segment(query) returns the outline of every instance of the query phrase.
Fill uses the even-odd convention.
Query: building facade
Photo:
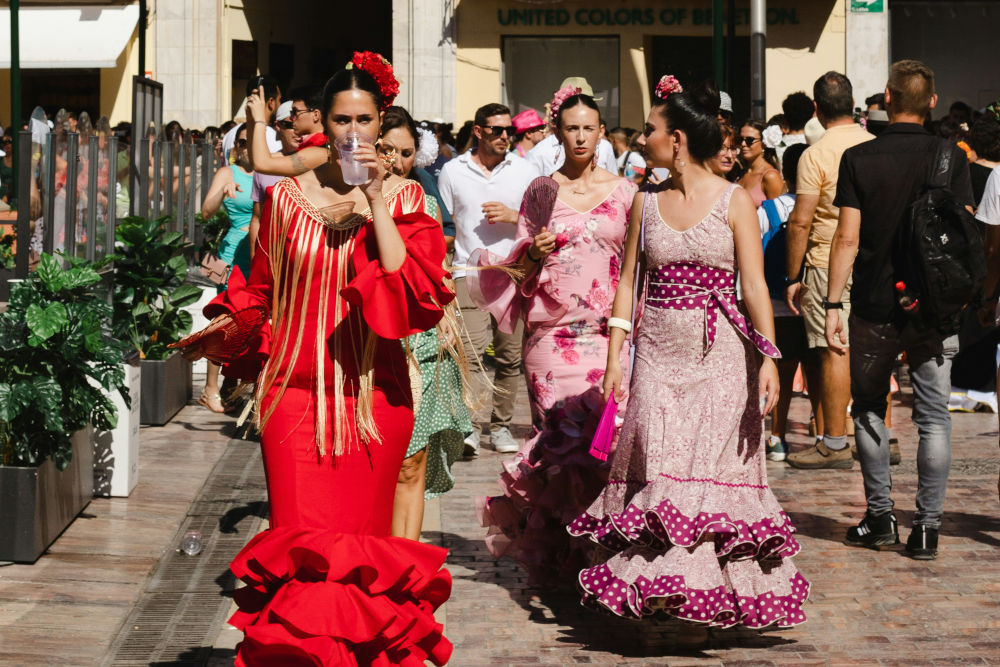
[[[485,102],[504,101],[516,112],[530,106],[540,110],[565,76],[585,76],[593,86],[609,125],[641,126],[649,105],[648,91],[662,73],[673,73],[686,82],[713,75],[712,0],[370,0],[360,3],[303,0],[148,0],[146,67],[148,75],[164,84],[164,120],[178,119],[187,128],[215,125],[238,114],[247,81],[260,72],[272,72],[285,87],[324,81],[357,50],[375,50],[390,56],[402,85],[399,100],[417,118],[463,123]],[[919,58],[935,69],[943,106],[960,99],[978,108],[1000,97],[1000,60],[992,56],[992,44],[1000,26],[1000,0],[771,0],[767,3],[766,114],[778,113],[782,98],[797,90],[810,91],[813,81],[827,70],[845,71],[855,85],[856,104],[883,89],[889,66],[894,59]],[[61,106],[109,117],[112,122],[130,119],[132,76],[138,72],[137,1],[78,0],[73,4],[22,1],[21,40],[25,115],[37,103],[51,112]],[[734,15],[735,33],[727,45],[724,85],[733,97],[738,117],[749,113],[749,1],[738,0]],[[3,22],[7,9],[0,9],[0,99],[9,99],[9,44],[4,44]],[[97,30],[99,44],[75,49]],[[0,124],[9,124],[10,108],[0,108]]]

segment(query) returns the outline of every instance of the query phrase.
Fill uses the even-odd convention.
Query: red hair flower
[[[383,99],[381,111],[391,106],[399,92],[399,84],[394,75],[393,69],[389,61],[378,53],[367,51],[354,52],[351,62],[347,64],[347,69],[356,68],[362,70],[372,76],[379,88]]]
[[[663,75],[655,88],[655,93],[658,98],[665,100],[669,97],[670,94],[683,92],[683,88],[678,79],[672,75]]]

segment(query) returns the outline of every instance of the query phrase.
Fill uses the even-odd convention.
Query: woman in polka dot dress
[[[801,608],[810,587],[789,559],[799,550],[794,528],[767,485],[761,416],[769,412],[778,395],[773,319],[764,276],[755,210],[747,192],[710,173],[704,163],[718,152],[722,137],[716,119],[719,94],[712,89],[682,92],[677,87],[664,93],[649,115],[641,145],[653,166],[670,168],[671,181],[636,196],[632,216],[644,224],[630,226],[622,275],[612,313],[626,322],[612,332],[603,390],[621,392],[622,371],[618,359],[633,301],[634,275],[644,275],[646,288],[634,341],[636,349],[627,410],[608,484],[600,497],[568,527],[572,535],[589,537],[611,553],[606,561],[583,570],[578,576],[584,603],[635,619],[661,611],[694,624],[681,637],[688,644],[707,640],[707,627],[794,625],[806,620]],[[736,303],[735,290],[737,268],[748,318]],[[643,272],[634,271],[641,247]]]

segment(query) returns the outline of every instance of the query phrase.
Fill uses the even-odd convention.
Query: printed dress
[[[473,427],[463,398],[461,370],[457,362],[446,350],[442,352],[439,331],[436,327],[406,338],[406,343],[419,368],[421,398],[414,416],[413,434],[405,456],[409,458],[427,447],[425,500],[441,495],[454,487],[455,479],[451,471],[452,464],[462,456],[465,437],[472,433]],[[427,195],[426,211],[429,217],[435,218],[439,206],[435,197]]]
[[[474,299],[497,318],[500,327],[511,332],[518,318],[526,320],[523,354],[534,432],[514,458],[504,463],[500,483],[503,495],[479,500],[478,510],[482,524],[488,528],[487,544],[494,555],[511,555],[526,565],[532,584],[553,583],[583,566],[590,548],[585,540],[571,540],[564,527],[596,498],[607,480],[608,465],[589,455],[589,448],[603,407],[602,382],[607,361],[608,341],[607,323],[620,275],[621,260],[635,185],[622,178],[602,202],[589,211],[579,212],[557,198],[549,221],[531,202],[531,186],[523,204],[512,259],[521,257],[543,226],[557,236],[556,249],[533,276],[519,286],[500,271],[471,272],[467,278]],[[627,369],[626,349],[621,357]]]
[[[584,603],[635,619],[660,611],[685,620],[723,627],[740,624],[755,628],[776,624],[785,628],[805,621],[801,608],[810,587],[789,559],[799,550],[792,525],[767,486],[757,375],[762,353],[776,358],[778,349],[758,334],[737,308],[735,297],[735,245],[726,215],[735,184],[728,187],[708,215],[698,225],[680,234],[662,220],[651,192],[644,207],[647,280],[645,307],[637,335],[630,399],[607,486],[599,498],[569,526],[571,535],[587,536],[613,553],[607,561],[581,571],[578,578]]]
[[[262,448],[270,508],[270,528],[251,539],[229,567],[246,585],[233,594],[239,608],[229,622],[246,633],[236,656],[236,667],[282,665],[424,665],[427,659],[440,666],[448,661],[452,649],[432,613],[449,595],[452,580],[443,566],[445,549],[389,535],[396,484],[413,425],[411,390],[401,338],[434,327],[454,295],[446,286],[444,239],[438,223],[425,215],[423,190],[413,180],[400,182],[384,195],[406,248],[406,259],[396,272],[382,269],[368,211],[348,225],[332,226],[292,178],[276,184],[265,207],[249,281],[236,270],[227,290],[204,309],[208,317],[253,306],[267,309],[272,323],[256,347],[226,368],[229,375],[257,379]]]

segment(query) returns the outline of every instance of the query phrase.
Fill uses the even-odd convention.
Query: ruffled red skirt
[[[232,572],[247,585],[234,594],[239,609],[229,622],[246,633],[236,659],[237,666],[354,665],[363,666],[445,664],[453,649],[432,614],[450,595],[451,577],[443,567],[447,550],[389,535],[395,484],[412,428],[412,412],[408,405],[391,405],[380,391],[375,394],[374,412],[383,436],[382,443],[334,457],[318,457],[314,440],[313,392],[287,388],[261,437],[271,510],[271,528],[252,539],[231,563]]]

